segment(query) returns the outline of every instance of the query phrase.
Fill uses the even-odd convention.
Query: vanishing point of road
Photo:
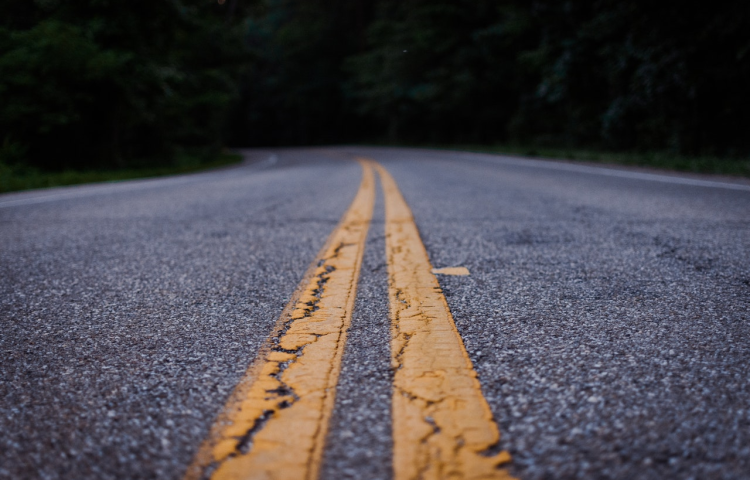
[[[460,152],[388,148],[334,147],[245,151],[242,165],[199,174],[0,195],[0,478],[17,479],[523,479],[750,479],[750,183],[740,180]]]

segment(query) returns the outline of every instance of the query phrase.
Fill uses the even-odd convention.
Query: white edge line
[[[7,200],[0,199],[0,208],[31,205],[72,198],[79,198],[88,196],[132,191],[161,186],[170,186],[196,182],[204,178],[197,178],[203,173],[215,173],[213,172],[199,172],[194,174],[189,174],[185,177],[172,178],[168,177],[139,179],[91,184],[83,184],[68,187],[75,189],[71,191],[49,193],[30,197]],[[254,170],[274,165],[278,160],[278,156],[273,153],[269,158],[245,168]],[[17,192],[22,194],[25,192]]]
[[[745,191],[750,191],[750,185],[736,184],[732,183],[703,180],[640,172],[634,172],[609,168],[571,164],[537,159],[524,159],[500,155],[495,155],[472,153],[465,153],[460,155],[463,158],[484,163],[503,164],[518,166],[585,173],[599,175],[633,179],[711,188],[718,188]]]

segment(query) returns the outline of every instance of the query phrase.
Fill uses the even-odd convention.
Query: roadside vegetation
[[[242,156],[233,154],[219,154],[205,159],[182,156],[172,165],[166,166],[137,166],[115,169],[103,169],[77,170],[71,169],[52,171],[21,165],[10,166],[0,163],[0,193],[39,188],[45,188],[97,182],[111,182],[142,178],[163,176],[195,172],[209,169],[213,169],[238,163],[242,160]]]
[[[17,178],[59,178],[121,172],[178,169],[184,158],[216,159],[224,147],[360,143],[480,145],[516,153],[643,165],[746,176],[750,149],[750,36],[750,10],[744,0],[695,4],[678,1],[594,0],[567,1],[471,0],[168,0],[144,3],[127,0],[37,0],[0,3],[0,172],[2,185],[19,185]]]

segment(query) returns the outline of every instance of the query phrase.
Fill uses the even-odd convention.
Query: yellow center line
[[[350,325],[365,242],[374,207],[375,181],[371,162],[362,161],[363,177],[356,197],[309,270],[278,322],[276,333],[236,389],[185,475],[185,479],[317,479],[336,389],[347,331]]]
[[[386,216],[386,255],[388,268],[390,308],[392,327],[391,355],[394,378],[392,413],[394,452],[394,480],[433,479],[508,479],[513,478],[500,465],[511,461],[508,452],[493,452],[499,442],[499,433],[445,299],[437,281],[411,212],[391,175],[381,165],[376,165],[384,191]]]

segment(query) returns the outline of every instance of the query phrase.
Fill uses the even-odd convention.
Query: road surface
[[[211,172],[166,178],[15,193],[0,195],[0,478],[86,479],[157,478],[229,478],[244,471],[293,478],[350,479],[460,478],[750,479],[750,184],[743,181],[458,152],[354,147],[246,151],[243,165]]]

